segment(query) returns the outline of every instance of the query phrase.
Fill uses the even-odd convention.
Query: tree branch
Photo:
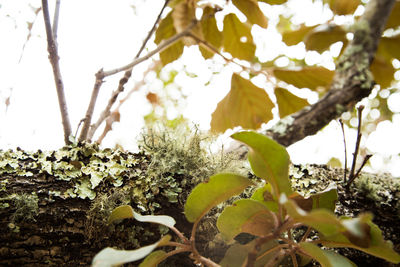
[[[292,115],[282,119],[271,129],[265,133],[284,146],[288,146],[310,135],[314,134],[326,125],[332,120],[339,117],[342,113],[354,107],[355,104],[363,98],[369,95],[374,85],[373,79],[369,67],[373,60],[381,36],[395,1],[396,0],[371,0],[367,3],[365,11],[361,18],[354,25],[354,38],[348,46],[338,62],[335,75],[329,91],[323,98],[316,103]]]
[[[95,86],[93,91],[91,101],[88,110],[84,119],[84,124],[78,141],[83,141],[87,139],[90,123],[94,108],[94,105],[96,101],[99,89],[105,77],[113,75],[126,70],[131,70],[135,66],[141,63],[150,58],[156,54],[161,52],[169,47],[182,38],[188,35],[191,30],[197,23],[197,21],[193,21],[186,29],[170,38],[164,41],[155,49],[150,52],[144,56],[136,59],[132,62],[122,67],[107,71],[99,70],[96,74],[96,79]]]
[[[54,41],[53,34],[51,28],[50,19],[47,0],[42,0],[42,5],[44,21],[46,30],[48,49],[49,55],[49,59],[51,63],[53,71],[53,74],[56,86],[58,98],[64,132],[64,140],[66,144],[70,144],[69,137],[71,134],[71,126],[69,118],[67,106],[64,91],[64,87],[59,65],[59,59],[57,46]]]
[[[120,93],[124,91],[124,87],[130,78],[132,74],[132,69],[125,71],[123,78],[120,79],[117,90],[114,91],[106,107],[101,114],[99,118],[95,124],[90,126],[90,130],[86,139],[91,140],[94,134],[103,121],[109,117],[111,113],[111,109],[114,104]],[[147,43],[155,31],[158,24],[165,9],[170,1],[171,0],[166,0],[155,21],[151,29],[148,33],[134,59],[138,58],[144,49]]]

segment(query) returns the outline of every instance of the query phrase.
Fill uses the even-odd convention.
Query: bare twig
[[[133,67],[150,58],[156,54],[161,52],[163,51],[182,38],[188,35],[192,29],[197,23],[197,21],[193,21],[186,29],[179,33],[166,40],[165,40],[155,49],[149,52],[149,53],[142,57],[136,59],[130,63],[124,66],[112,70],[106,71],[103,72],[103,77],[105,77],[113,75],[123,71],[132,69]]]
[[[28,34],[26,39],[23,45],[20,56],[18,63],[20,63],[24,54],[25,49],[28,42],[32,36],[32,29],[35,23],[38,16],[38,14],[42,9],[41,7],[35,8],[32,5],[31,8],[34,13],[34,18],[32,22],[27,22],[28,30]]]
[[[109,101],[106,108],[103,110],[98,119],[95,123],[90,126],[89,132],[87,138],[87,140],[91,141],[95,132],[102,123],[109,118],[111,113],[112,114],[118,112],[121,106],[132,94],[134,92],[138,90],[143,86],[145,85],[145,79],[142,79],[142,80],[135,84],[134,86],[127,94],[122,100],[120,100],[116,108],[111,112],[111,108],[114,103],[115,102],[111,100],[115,97],[116,100],[117,96],[117,92],[113,92],[113,96]],[[160,61],[157,61],[152,63],[147,70],[143,73],[143,78],[151,71],[157,66]]]
[[[89,140],[91,140],[94,134],[103,121],[107,119],[110,116],[112,107],[116,101],[120,93],[124,92],[124,86],[129,80],[132,74],[132,69],[128,69],[130,70],[125,71],[124,76],[120,79],[117,90],[114,91],[105,109],[104,109],[96,123],[90,126],[90,129],[87,138]],[[158,24],[161,18],[162,14],[167,6],[170,0],[166,0],[153,25],[151,29],[148,33],[134,59],[138,58],[144,49],[147,43],[155,31]]]
[[[347,148],[345,135],[344,128],[343,120],[341,119],[339,119],[339,122],[342,130],[344,146],[344,162],[345,160],[344,165],[344,181],[346,184],[347,174]]]
[[[101,68],[96,74],[95,76],[96,78],[89,105],[85,116],[81,132],[78,140],[81,142],[85,140],[87,136],[93,113],[95,105],[100,89],[101,85],[102,85],[104,76],[102,75],[103,71]]]
[[[362,112],[364,108],[364,106],[362,105],[358,107],[358,119],[357,138],[356,143],[355,150],[353,154],[353,158],[352,165],[349,175],[349,181],[355,180],[354,179],[355,175],[355,167],[357,159],[358,151],[359,153],[359,148],[362,136],[361,132],[362,116]]]
[[[59,19],[60,5],[61,0],[57,0],[56,3],[54,14],[53,23],[53,37],[55,42],[57,42],[58,23]]]
[[[371,154],[367,154],[369,155],[366,155],[360,167],[357,171],[353,178],[351,180],[350,178],[348,182],[346,186],[348,189],[352,183],[359,175],[362,169],[368,161],[373,155]]]
[[[53,75],[55,80],[58,98],[59,105],[61,113],[62,121],[64,132],[64,140],[66,144],[70,144],[69,137],[71,134],[71,126],[68,114],[67,106],[64,91],[64,87],[59,65],[59,58],[58,54],[57,47],[54,41],[50,23],[50,19],[47,0],[42,0],[42,4],[43,14],[45,24],[47,39],[49,57],[53,70]]]
[[[150,58],[154,55],[166,49],[179,40],[185,36],[187,36],[190,31],[197,23],[197,21],[193,21],[186,29],[170,38],[164,41],[155,49],[151,51],[146,55],[140,58],[135,59],[134,61],[122,67],[112,70],[107,71],[99,70],[96,75],[96,80],[94,89],[92,95],[91,101],[89,105],[88,110],[85,117],[85,121],[78,141],[82,141],[87,139],[89,129],[93,112],[99,89],[105,77],[113,75],[118,73],[122,71],[131,70],[133,67]],[[115,92],[115,98],[119,95]],[[94,92],[96,88],[97,92]]]

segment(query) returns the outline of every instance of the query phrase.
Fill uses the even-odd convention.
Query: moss
[[[35,217],[37,216],[39,208],[38,203],[38,198],[37,193],[33,192],[30,194],[13,194],[9,196],[10,200],[10,206],[14,211],[10,218],[12,222],[27,221],[36,221]]]

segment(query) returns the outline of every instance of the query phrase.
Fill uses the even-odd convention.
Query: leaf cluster
[[[93,266],[111,266],[145,258],[140,266],[156,266],[168,257],[177,253],[190,251],[193,261],[208,266],[278,266],[284,259],[291,259],[293,266],[304,266],[313,260],[318,262],[323,266],[356,266],[349,259],[329,249],[344,247],[353,248],[394,263],[400,263],[400,255],[393,250],[392,243],[383,239],[381,230],[372,221],[372,215],[368,213],[361,214],[354,218],[344,217],[337,217],[334,213],[337,191],[335,187],[328,187],[322,192],[305,197],[294,191],[291,186],[288,173],[289,165],[289,157],[284,147],[265,136],[252,132],[244,131],[235,134],[231,137],[249,146],[249,162],[254,173],[267,183],[256,191],[250,199],[240,199],[224,209],[217,221],[217,227],[226,242],[230,242],[241,233],[247,233],[254,237],[251,241],[245,244],[234,243],[227,251],[219,265],[200,255],[195,246],[195,235],[198,224],[205,214],[218,204],[241,192],[252,183],[247,177],[229,173],[222,173],[211,176],[208,180],[196,186],[188,197],[184,209],[187,220],[193,223],[191,238],[187,238],[174,227],[175,222],[170,216],[142,216],[134,212],[130,206],[122,206],[114,210],[109,218],[110,222],[128,218],[165,225],[177,234],[181,242],[170,242],[170,236],[166,236],[153,245],[132,251],[121,251],[108,248],[101,251],[93,260]],[[175,246],[176,250],[167,253],[160,250],[152,251],[161,246]]]

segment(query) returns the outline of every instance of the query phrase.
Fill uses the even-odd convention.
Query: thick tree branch
[[[313,105],[302,110],[291,116],[284,118],[280,121],[266,133],[282,145],[288,146],[310,135],[314,134],[326,125],[332,120],[337,118],[344,112],[354,107],[355,104],[363,98],[369,95],[374,86],[373,78],[370,72],[369,67],[373,60],[382,33],[395,1],[396,0],[370,0],[363,15],[354,25],[354,38],[347,48],[337,64],[336,72],[330,89],[326,95],[319,101]]]
[[[67,107],[64,91],[64,87],[59,65],[59,59],[57,46],[54,39],[51,27],[47,0],[42,0],[42,6],[45,25],[46,30],[49,58],[53,69],[53,73],[56,85],[57,92],[59,105],[61,113],[63,127],[64,129],[64,140],[66,144],[70,144],[69,137],[71,134],[71,127]]]

